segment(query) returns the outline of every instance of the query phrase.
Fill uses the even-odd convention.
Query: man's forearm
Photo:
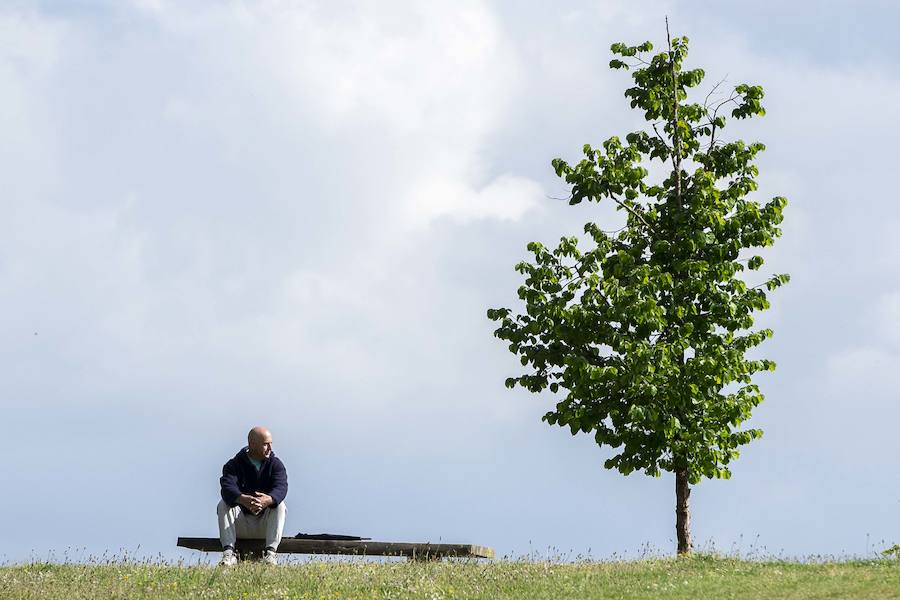
[[[238,484],[238,478],[236,474],[229,469],[229,464],[227,464],[220,479],[221,496],[225,502],[232,506],[236,503],[241,494],[240,488]]]

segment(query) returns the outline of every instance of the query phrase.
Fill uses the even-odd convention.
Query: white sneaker
[[[238,562],[238,558],[236,554],[233,549],[228,548],[223,551],[223,555],[221,560],[219,564],[221,566],[235,566]]]
[[[272,565],[277,565],[278,563],[277,556],[277,552],[267,549],[266,549],[263,555],[262,559],[265,564]]]

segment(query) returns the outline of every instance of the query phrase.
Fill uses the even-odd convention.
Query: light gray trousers
[[[281,540],[287,511],[284,502],[264,510],[258,515],[245,514],[239,506],[230,507],[221,499],[217,508],[220,539],[223,547],[235,545],[237,539],[265,539],[267,547],[277,548]]]

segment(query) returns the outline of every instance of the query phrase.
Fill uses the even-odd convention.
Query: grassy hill
[[[312,562],[271,567],[249,562],[231,569],[202,566],[189,567],[153,564],[111,564],[63,565],[42,563],[0,568],[0,597],[5,600],[45,598],[52,599],[170,599],[179,598],[343,600],[419,598],[428,600],[474,598],[493,600],[509,598],[524,599],[679,598],[790,599],[821,598],[883,599],[900,598],[900,560],[878,560],[810,563],[751,561],[701,556],[687,559],[568,563],[501,561],[487,563],[443,562],[422,563]]]

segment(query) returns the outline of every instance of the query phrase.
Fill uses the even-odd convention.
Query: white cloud
[[[431,217],[456,216],[463,220],[488,218],[517,219],[532,201],[537,184],[516,173],[490,173],[479,158],[487,142],[502,123],[520,89],[522,66],[496,15],[481,1],[415,3],[389,11],[380,3],[354,2],[350,13],[316,5],[275,2],[254,6],[233,3],[200,11],[170,4],[154,21],[173,39],[188,45],[198,36],[212,36],[220,40],[214,53],[200,55],[203,70],[218,75],[212,82],[216,96],[193,97],[189,89],[167,99],[164,113],[182,123],[194,118],[219,135],[228,130],[225,145],[238,163],[246,156],[246,132],[236,123],[245,118],[263,120],[280,129],[287,138],[317,138],[328,147],[309,148],[321,154],[302,157],[344,171],[338,175],[357,180],[358,191],[389,210],[377,212],[406,229],[408,212],[418,214],[417,225],[427,226]],[[501,196],[519,190],[527,196],[521,201]],[[461,200],[448,199],[447,193],[461,193]]]
[[[443,217],[449,217],[462,222],[488,218],[513,221],[521,218],[526,211],[540,207],[541,202],[546,199],[539,184],[528,178],[504,175],[493,180],[481,189],[475,189],[456,179],[443,178],[420,182],[411,192],[408,204],[400,217],[405,219],[413,226],[425,226],[433,220]]]
[[[876,334],[886,342],[900,346],[900,291],[894,291],[881,295],[876,302],[874,312],[874,326]]]
[[[129,35],[110,36],[88,20],[74,21],[66,37],[49,17],[6,15],[2,30],[10,41],[0,71],[22,133],[40,148],[24,170],[9,175],[24,195],[6,211],[3,270],[27,279],[7,278],[7,290],[25,306],[42,289],[48,301],[27,318],[59,333],[80,362],[105,364],[123,379],[180,378],[181,366],[197,355],[233,355],[291,369],[301,367],[320,376],[385,373],[390,359],[370,346],[410,318],[426,321],[430,292],[421,275],[435,251],[411,250],[437,221],[518,220],[543,198],[539,184],[519,174],[488,169],[479,157],[516,94],[521,67],[495,13],[482,2],[412,4],[387,12],[381,4],[354,2],[352,11],[303,3],[187,5],[159,1],[138,3],[138,18],[122,19]],[[49,317],[62,313],[52,299],[68,299],[66,314],[92,330],[87,339]],[[1,151],[22,155],[6,137]],[[64,91],[66,102],[41,102]],[[30,69],[13,68],[26,55]],[[47,123],[60,123],[57,131],[44,130]]]
[[[62,46],[66,41],[66,28],[58,22],[44,19],[31,13],[0,12],[0,108],[0,130],[4,131],[0,149],[0,176],[4,181],[4,195],[18,195],[25,177],[31,180],[31,186],[40,186],[48,175],[45,163],[43,170],[35,167],[48,159],[47,138],[53,138],[53,128],[46,122],[44,110],[53,101],[48,80],[59,58]]]
[[[873,392],[884,392],[895,390],[900,384],[900,355],[891,352],[878,347],[864,346],[841,351],[831,356],[828,361],[829,377],[831,382],[844,390],[850,390],[864,396]]]
[[[873,228],[867,249],[871,243],[872,251],[869,260],[872,269],[877,272],[886,284],[892,283],[900,274],[900,234],[900,215],[891,215],[889,210],[878,217],[872,225]]]
[[[7,68],[16,69],[21,77],[32,77],[44,71],[55,63],[59,54],[62,33],[64,28],[61,23],[45,19],[33,13],[19,13],[7,12],[0,14],[0,37],[3,41],[3,45],[0,49],[1,63]]]

